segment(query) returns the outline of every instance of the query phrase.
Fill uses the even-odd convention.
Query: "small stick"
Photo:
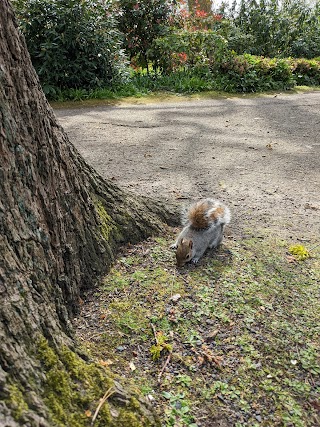
[[[158,345],[158,341],[156,333],[156,330],[153,324],[153,323],[150,322],[154,335],[156,344]]]
[[[161,381],[161,378],[166,368],[170,361],[172,353],[172,349],[169,353],[169,354],[159,374],[158,375],[158,383],[162,382]]]
[[[102,406],[109,397],[115,392],[113,389],[113,387],[110,387],[106,392],[102,398],[100,400],[99,405],[98,405],[96,410],[94,414],[91,422],[91,426],[93,426],[95,421]]]
[[[319,246],[320,246],[320,242],[319,244],[317,244],[311,247],[310,250],[311,251]]]

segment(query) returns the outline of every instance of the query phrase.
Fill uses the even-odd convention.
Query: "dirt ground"
[[[89,105],[85,103],[64,109],[54,108],[58,119],[81,154],[103,177],[111,179],[132,191],[154,197],[159,197],[185,204],[190,200],[211,196],[219,198],[230,206],[233,218],[230,228],[232,234],[237,237],[249,230],[269,228],[270,232],[294,242],[312,242],[316,244],[319,238],[320,224],[320,91],[295,94],[275,94],[264,96],[253,96],[223,97],[212,99],[190,99],[174,97],[163,100],[122,102],[115,105],[103,105],[98,101]]]
[[[185,204],[202,197],[218,197],[230,206],[233,218],[227,229],[226,243],[215,253],[201,260],[199,265],[177,272],[168,241],[175,231],[123,249],[112,270],[97,288],[85,295],[80,315],[73,320],[77,337],[92,354],[124,379],[137,383],[145,395],[153,398],[152,403],[166,426],[226,427],[246,425],[313,427],[319,425],[317,383],[317,331],[315,319],[318,311],[320,204],[320,91],[308,93],[190,99],[174,97],[163,100],[122,102],[115,105],[105,105],[93,102],[55,110],[60,122],[84,158],[103,176],[134,192]],[[156,339],[156,329],[165,335],[174,350],[166,368],[167,353],[154,362],[149,354]],[[287,245],[301,243],[313,254],[312,259],[300,264],[286,256]],[[179,301],[173,302],[174,296],[179,296]],[[163,378],[159,382],[159,373],[163,372]]]

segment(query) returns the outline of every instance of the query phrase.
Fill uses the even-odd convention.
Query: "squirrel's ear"
[[[189,248],[192,249],[193,245],[193,241],[191,240],[189,240]]]

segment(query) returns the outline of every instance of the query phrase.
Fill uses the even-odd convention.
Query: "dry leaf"
[[[103,367],[107,367],[113,364],[114,363],[111,359],[107,359],[105,362],[105,360],[101,360],[99,361],[100,365],[105,366]]]
[[[135,371],[136,369],[136,367],[133,361],[132,360],[129,364],[129,366],[131,370],[131,371]]]
[[[177,302],[181,297],[182,296],[178,293],[176,294],[172,296],[171,296],[170,300],[174,302]]]
[[[219,332],[219,329],[217,329],[207,334],[205,338],[206,341],[211,340],[212,340],[216,337]]]
[[[202,365],[204,362],[204,357],[203,357],[199,355],[197,358],[199,365]]]
[[[113,418],[115,418],[119,417],[120,412],[115,408],[110,408],[110,413]]]
[[[290,263],[296,263],[297,261],[295,257],[291,255],[287,255],[286,258],[289,264]]]

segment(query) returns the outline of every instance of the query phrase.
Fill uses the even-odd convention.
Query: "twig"
[[[172,353],[172,351],[170,351],[168,356],[159,374],[158,375],[158,383],[160,383],[161,382],[161,378],[166,368],[170,361]]]
[[[152,322],[150,322],[154,335],[155,340],[156,344],[157,345],[158,345],[158,341],[157,337],[156,330]]]
[[[99,403],[94,414],[91,422],[91,426],[93,426],[95,421],[102,406],[109,397],[115,392],[113,388],[114,387],[110,387],[106,392],[102,398],[101,398]]]
[[[320,242],[319,244],[317,244],[311,247],[310,250],[311,251],[320,246]]]
[[[169,363],[171,358],[172,352],[172,350],[171,350],[159,374],[158,375],[158,383],[162,382],[161,381],[161,378],[164,372],[164,371]],[[153,323],[150,322],[154,334],[156,345],[159,345],[159,340],[158,342],[156,330],[153,324]]]

